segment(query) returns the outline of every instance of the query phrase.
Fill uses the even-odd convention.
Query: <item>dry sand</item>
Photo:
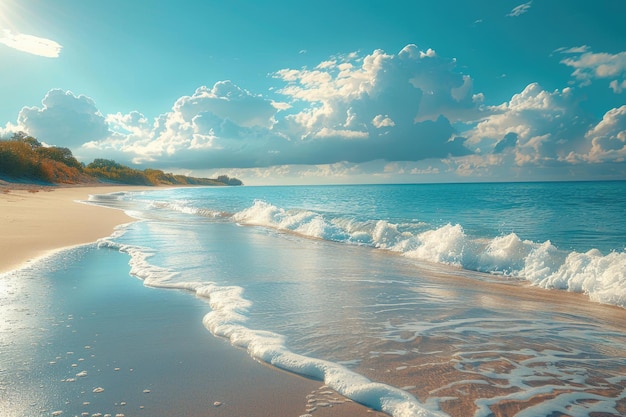
[[[122,186],[62,187],[27,187],[22,185],[19,189],[7,184],[0,186],[0,273],[17,268],[24,263],[31,261],[59,249],[94,242],[98,239],[110,235],[116,226],[133,220],[121,211],[76,203],[77,200],[86,201],[90,194],[103,194],[123,190],[142,189],[142,187]]]
[[[88,199],[90,194],[104,194],[118,191],[147,189],[144,187],[122,186],[50,187],[8,184],[0,181],[0,275],[61,249],[91,243],[112,233],[115,226],[134,220],[121,211],[79,203]],[[242,411],[256,415],[270,415],[274,417],[294,417],[305,414],[313,396],[319,401],[338,399],[342,397],[335,393],[331,394],[321,381],[314,381],[274,369],[251,359],[236,362],[240,368],[231,374],[250,375],[251,381],[237,381],[239,407],[218,407],[212,412],[223,417],[238,417]],[[344,417],[360,415],[379,417],[384,415],[350,401],[336,401],[333,407],[319,407],[311,414],[315,417]],[[227,353],[213,348],[211,360],[217,363],[221,361],[215,356],[222,355],[226,359]],[[197,414],[193,404],[187,403],[189,417]],[[197,395],[203,397],[203,387],[199,383]],[[233,363],[230,358],[224,362]],[[219,378],[227,376],[222,374]]]

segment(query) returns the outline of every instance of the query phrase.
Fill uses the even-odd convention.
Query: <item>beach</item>
[[[621,243],[620,233],[600,250],[559,251],[540,235],[533,241],[487,231],[481,240],[465,235],[460,226],[411,220],[448,210],[470,229],[502,224],[508,213],[498,208],[498,223],[466,199],[462,204],[446,197],[451,186],[415,186],[395,187],[199,187],[177,188],[87,187],[11,190],[0,194],[4,247],[15,256],[9,263],[3,255],[0,288],[0,415],[161,416],[383,416],[368,406],[395,416],[483,416],[622,415],[626,410],[626,326],[621,287],[604,287],[620,277],[625,254],[605,249]],[[584,277],[588,293],[541,287],[516,277],[464,268],[449,261],[458,259],[468,267],[479,261],[496,268],[540,265],[540,270],[573,284]],[[36,251],[21,251],[7,237],[10,233],[35,247]],[[425,193],[431,205],[416,216],[409,202],[422,200]],[[548,236],[566,242],[569,231],[557,223]],[[533,199],[556,192],[552,185],[537,185]],[[500,185],[489,195],[507,199],[507,185]],[[617,306],[590,301],[589,297],[615,301]],[[524,230],[524,236],[540,233],[545,227]],[[574,185],[567,193],[577,193],[588,185]],[[482,197],[487,186],[470,186]],[[607,185],[609,192],[619,193],[619,185]],[[146,189],[152,192],[126,193],[121,191]],[[531,210],[523,215],[532,220],[537,215]],[[561,214],[562,205],[554,203],[554,212]],[[521,215],[514,205],[514,220]]]
[[[78,203],[90,195],[141,189],[125,186],[6,189],[0,191],[0,272],[2,323],[0,327],[0,347],[6,352],[0,364],[0,414],[12,416],[110,414],[163,416],[174,415],[197,416],[298,416],[310,413],[316,416],[382,415],[341,397],[321,382],[284,372],[255,361],[243,350],[232,347],[226,340],[212,336],[202,325],[202,317],[211,310],[207,303],[184,292],[145,288],[141,281],[128,275],[128,256],[110,249],[104,256],[92,242],[110,235],[116,226],[133,220],[121,211]],[[107,268],[92,268],[92,262],[107,262]]]
[[[94,242],[98,239],[110,235],[115,226],[134,220],[121,211],[104,209],[89,205],[76,203],[76,200],[87,200],[90,194],[104,194],[117,191],[146,188],[127,186],[60,187],[48,187],[19,185],[19,190],[14,186],[5,184],[0,189],[0,273],[16,268],[58,249]]]

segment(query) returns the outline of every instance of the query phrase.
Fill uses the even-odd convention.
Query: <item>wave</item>
[[[452,265],[464,269],[498,275],[511,279],[525,280],[538,287],[584,293],[594,302],[615,305],[626,308],[626,251],[617,251],[604,254],[595,248],[586,252],[568,251],[559,249],[549,241],[538,242],[522,239],[515,233],[492,237],[481,237],[469,236],[460,224],[447,224],[437,227],[418,221],[395,223],[389,220],[375,219],[365,219],[303,209],[284,209],[258,199],[249,207],[234,213],[195,206],[193,201],[177,200],[173,201],[150,201],[147,205],[148,212],[152,209],[202,217],[215,221],[233,221],[239,224],[265,227],[309,237],[343,243],[367,246],[399,253],[404,256],[422,261]],[[94,203],[112,206],[129,211],[130,207],[121,204],[122,194],[96,197]],[[141,211],[145,214],[131,213],[134,217],[145,218],[146,210]]]
[[[201,216],[216,219],[230,217],[231,214],[226,212],[207,209],[192,207],[187,200],[178,200],[174,201],[150,201],[150,207],[152,208],[169,210],[181,213]]]
[[[472,237],[467,235],[460,224],[449,224],[439,227],[433,227],[421,222],[397,224],[386,220],[361,220],[300,209],[287,210],[257,199],[253,205],[232,215],[232,219],[239,224],[261,226],[311,237],[344,243],[364,245],[400,253],[407,257],[429,262],[453,265],[465,269],[527,280],[534,285],[548,289],[557,289],[585,293],[592,301],[626,307],[626,252],[612,252],[606,255],[595,249],[582,253],[574,251],[568,252],[558,249],[549,241],[540,243],[522,239],[515,233],[490,238]]]
[[[126,232],[128,225],[119,226],[111,237],[99,240],[98,246],[112,248],[130,255],[131,275],[143,280],[145,285],[158,288],[187,290],[207,299],[212,310],[203,319],[204,326],[214,335],[226,338],[234,345],[247,350],[251,356],[274,366],[300,375],[322,380],[327,385],[342,395],[371,408],[382,411],[394,417],[444,417],[448,415],[435,410],[429,409],[408,392],[386,384],[374,382],[340,364],[320,359],[312,358],[292,352],[286,346],[285,338],[273,332],[248,328],[246,324],[251,303],[243,296],[244,289],[237,286],[222,286],[207,282],[178,282],[174,279],[181,273],[150,264],[149,259],[155,252],[149,248],[115,242]]]

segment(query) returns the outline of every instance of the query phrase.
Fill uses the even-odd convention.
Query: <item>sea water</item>
[[[593,411],[618,415],[625,410],[626,384],[626,336],[622,327],[604,323],[604,317],[579,313],[575,304],[554,307],[541,298],[542,291],[561,290],[585,294],[584,303],[603,303],[626,308],[626,183],[619,182],[554,183],[187,188],[91,197],[91,203],[123,209],[141,221],[129,225],[101,245],[129,253],[132,274],[151,286],[189,290],[209,301],[212,310],[204,319],[205,326],[216,335],[225,337],[258,359],[296,373],[320,379],[342,394],[394,416],[443,415],[465,408],[464,415],[486,416],[513,403],[516,415],[587,415]],[[607,309],[613,324],[626,314],[622,309]],[[470,407],[462,400],[471,387],[479,387]],[[515,283],[493,294],[492,286]]]
[[[124,226],[99,244],[102,251],[115,250],[129,255],[130,274],[152,287],[186,290],[207,301],[211,310],[202,321],[209,331],[248,351],[253,357],[288,371],[322,380],[341,394],[394,416],[497,415],[540,416],[560,415],[585,416],[595,412],[618,416],[626,412],[626,270],[626,182],[591,182],[587,183],[557,183],[184,188],[92,196],[89,203],[125,210],[139,221]],[[573,298],[549,296],[556,291],[581,293]]]

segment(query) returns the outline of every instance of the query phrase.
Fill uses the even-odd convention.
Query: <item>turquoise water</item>
[[[204,319],[205,327],[261,360],[293,372],[321,379],[344,395],[394,416],[455,415],[454,406],[473,383],[484,386],[472,399],[474,409],[461,415],[487,416],[508,401],[538,401],[538,405],[524,407],[515,415],[548,415],[565,410],[576,417],[596,411],[618,416],[625,408],[626,335],[620,325],[626,303],[626,182],[604,183],[557,183],[193,188],[94,196],[91,203],[122,209],[141,220],[126,227],[100,246],[120,250],[130,255],[131,273],[150,286],[189,290],[209,301],[212,310]],[[579,297],[569,304],[549,303],[542,296],[551,290],[583,293],[587,304],[602,303],[610,306],[591,313],[576,307]],[[429,391],[421,391],[427,380],[406,375],[415,367],[438,367],[445,363],[450,374]],[[419,354],[437,340],[445,349]],[[438,366],[423,360],[437,355]]]
[[[139,220],[122,227],[95,248],[69,250],[52,264],[3,283],[5,298],[24,297],[37,315],[3,306],[1,311],[16,313],[3,321],[4,349],[11,350],[0,370],[0,382],[12,380],[6,369],[18,369],[23,394],[37,398],[43,374],[52,382],[75,376],[71,356],[61,344],[91,346],[102,366],[124,360],[119,346],[110,345],[89,326],[99,323],[108,330],[123,322],[129,337],[149,316],[155,345],[163,334],[181,338],[170,354],[185,357],[184,329],[199,326],[241,348],[257,359],[292,372],[319,379],[347,397],[394,416],[489,416],[496,412],[517,416],[592,415],[620,416],[626,412],[626,182],[606,183],[556,183],[189,188],[92,196],[89,203],[125,210]],[[84,398],[91,398],[88,410],[105,409],[96,393],[70,392],[73,386],[64,382],[62,391],[48,390],[44,404],[72,403],[77,414]],[[86,277],[105,279],[109,275],[126,276],[130,283],[115,281],[94,293]],[[197,311],[197,297],[208,303],[205,318],[177,314],[187,303]],[[164,373],[155,363],[154,372],[143,370],[141,384],[147,387]],[[67,306],[82,312],[98,307],[107,314],[87,320],[68,310]],[[145,286],[174,290],[178,296],[161,298]],[[39,371],[29,365],[38,354],[56,364],[39,361]],[[13,335],[14,326],[22,320],[23,343]],[[25,395],[9,398],[14,404],[30,405]],[[138,391],[133,406],[149,405]],[[29,283],[27,291],[17,289],[21,282]],[[102,372],[111,382],[119,375]],[[56,408],[47,408],[39,415],[50,415]]]

